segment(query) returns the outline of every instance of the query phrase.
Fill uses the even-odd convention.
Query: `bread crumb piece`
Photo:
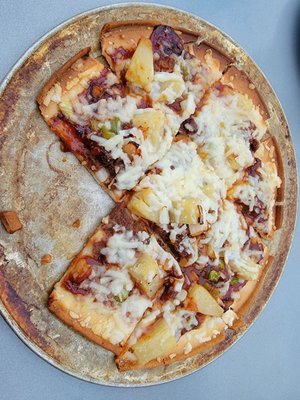
[[[70,311],[69,314],[71,317],[71,318],[76,319],[80,318],[79,317],[79,315],[73,311]]]
[[[254,90],[255,89],[255,85],[253,83],[249,83],[248,87],[250,90]]]
[[[174,359],[172,358],[176,357],[176,353],[171,353],[169,356],[170,359]]]
[[[46,254],[42,256],[41,260],[41,264],[44,265],[50,263],[52,260],[52,255],[50,254]]]
[[[77,228],[79,228],[81,224],[80,219],[76,219],[72,224],[72,227]]]
[[[13,233],[21,229],[22,229],[23,226],[19,219],[19,218],[16,212],[14,211],[4,211],[0,213],[0,218],[4,227],[8,233],[12,234]]]
[[[107,224],[109,220],[109,219],[107,216],[102,219],[102,223]]]
[[[186,355],[191,352],[192,348],[192,346],[190,342],[187,342],[187,343],[184,348],[184,354]]]

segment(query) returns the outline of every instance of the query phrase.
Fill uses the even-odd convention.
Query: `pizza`
[[[86,48],[76,54],[54,74],[44,86],[37,99],[43,117],[50,128],[61,140],[64,150],[72,152],[106,192],[115,200],[116,204],[71,263],[49,296],[48,308],[63,321],[89,339],[114,353],[117,367],[122,371],[166,365],[199,353],[205,348],[223,340],[227,330],[242,324],[243,311],[254,296],[257,285],[272,260],[268,243],[280,226],[280,204],[283,194],[283,177],[279,152],[268,126],[268,111],[255,88],[244,73],[233,65],[232,61],[191,32],[151,22],[133,21],[105,25],[100,34],[101,56]]]

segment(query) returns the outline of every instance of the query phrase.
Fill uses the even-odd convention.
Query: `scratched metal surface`
[[[247,55],[226,35],[196,16],[173,9],[152,5],[129,4],[98,9],[76,17],[58,27],[43,38],[27,52],[2,84],[0,102],[0,210],[11,209],[16,210],[25,227],[11,236],[0,226],[0,310],[7,321],[28,346],[50,363],[66,372],[83,379],[102,384],[121,386],[132,386],[156,384],[181,377],[202,367],[220,355],[236,341],[259,315],[272,293],[281,275],[293,235],[297,204],[297,175],[292,141],[285,118],[277,99],[266,79]],[[61,153],[58,139],[51,133],[39,114],[35,100],[40,89],[52,73],[77,51],[86,46],[97,49],[100,29],[107,22],[133,19],[159,20],[163,23],[182,27],[198,33],[209,43],[231,58],[252,80],[264,101],[270,114],[270,130],[277,140],[283,163],[285,179],[285,196],[282,228],[277,231],[271,246],[271,252],[275,258],[243,318],[245,324],[236,331],[228,330],[224,341],[187,360],[166,367],[122,373],[118,372],[111,353],[88,341],[67,327],[48,311],[46,305],[47,297],[54,284],[61,276],[71,259],[82,247],[84,242],[95,229],[102,217],[108,213],[114,203],[70,153]],[[52,262],[41,266],[41,257],[48,253],[53,256]],[[79,218],[82,226],[75,228],[71,224]]]

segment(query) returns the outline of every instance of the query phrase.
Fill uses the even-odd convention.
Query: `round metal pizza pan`
[[[32,350],[54,366],[76,377],[95,383],[116,386],[145,386],[170,381],[187,375],[203,367],[226,351],[249,327],[262,311],[280,279],[292,240],[297,210],[297,172],[292,140],[284,114],[278,100],[266,78],[246,53],[228,36],[212,25],[194,15],[173,8],[151,4],[131,3],[99,8],[79,15],[63,23],[44,36],[23,55],[2,83],[0,91],[0,165],[1,188],[0,210],[16,210],[25,227],[11,236],[0,226],[0,309],[4,318],[17,334]],[[60,277],[71,259],[81,248],[88,237],[113,206],[113,201],[98,186],[70,153],[61,153],[59,141],[49,130],[39,113],[35,99],[41,87],[54,71],[81,48],[91,45],[93,49],[97,49],[100,29],[107,21],[138,20],[157,20],[164,24],[184,28],[197,33],[211,45],[226,55],[247,74],[256,87],[270,114],[270,130],[276,139],[281,155],[285,179],[285,198],[283,204],[282,226],[276,233],[271,245],[271,253],[274,259],[261,281],[253,299],[243,316],[244,324],[235,331],[228,330],[224,341],[202,351],[199,355],[166,367],[121,373],[117,370],[111,353],[92,343],[70,329],[49,312],[46,306],[47,297],[54,284]],[[41,257],[46,254],[52,254],[51,263],[41,265]],[[77,218],[81,223],[77,229],[71,225]]]

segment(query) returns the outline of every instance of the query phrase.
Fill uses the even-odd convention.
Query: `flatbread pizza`
[[[121,371],[169,364],[199,353],[205,348],[223,340],[227,329],[242,324],[243,310],[254,295],[258,283],[272,259],[267,240],[272,239],[280,224],[280,203],[283,197],[283,177],[279,151],[268,125],[269,114],[257,91],[246,75],[232,64],[231,60],[190,31],[149,21],[130,21],[105,25],[100,34],[101,58],[91,52],[90,48],[83,49],[56,72],[45,85],[37,99],[43,117],[50,128],[60,139],[65,150],[73,153],[117,204],[76,256],[61,279],[55,286],[49,298],[49,308],[63,321],[86,337],[114,353],[117,366]]]

